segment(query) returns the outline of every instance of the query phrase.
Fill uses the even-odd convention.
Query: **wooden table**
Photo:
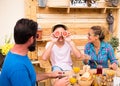
[[[78,75],[83,74],[84,71],[82,70],[78,73],[77,77],[78,76],[77,78],[78,82],[74,85],[68,85],[71,86],[96,86],[94,85],[80,85],[81,81],[79,84],[78,81],[79,83],[79,78],[80,76]],[[69,78],[73,76],[74,76],[74,72],[72,71],[65,71],[65,76],[68,76]],[[95,79],[94,77],[92,82],[96,81],[95,80],[96,78],[97,80],[98,81],[102,80],[101,77],[102,76],[96,76],[96,77]],[[115,72],[116,74],[115,75],[120,77],[120,69],[118,68]],[[105,81],[107,82],[107,86],[113,86],[113,82],[111,81]],[[96,69],[90,69],[90,73],[95,74],[96,74]],[[109,71],[111,69],[105,68],[103,70],[103,74],[105,74],[107,70]],[[86,83],[84,84],[89,83],[90,83],[90,81],[84,81],[81,83]],[[100,81],[99,83],[101,83]],[[106,75],[106,77],[107,77],[107,76]],[[99,79],[100,79],[101,80],[99,80]],[[106,78],[106,80],[107,80],[107,79]]]

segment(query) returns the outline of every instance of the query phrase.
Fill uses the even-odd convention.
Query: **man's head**
[[[16,44],[24,44],[32,37],[34,40],[34,42],[28,47],[30,51],[34,51],[35,50],[36,40],[36,35],[38,26],[37,22],[33,21],[34,20],[27,19],[21,18],[23,19],[18,20],[14,28],[14,39]]]

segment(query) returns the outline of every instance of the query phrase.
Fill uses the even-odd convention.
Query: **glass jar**
[[[97,74],[102,74],[103,69],[102,71],[103,68],[102,65],[97,65]]]

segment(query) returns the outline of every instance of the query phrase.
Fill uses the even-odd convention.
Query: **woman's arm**
[[[91,56],[89,56],[88,51],[88,43],[85,45],[83,59],[84,57],[83,62],[85,65],[88,64],[89,64],[89,60],[91,60]]]
[[[118,62],[115,56],[114,51],[111,45],[108,44],[108,56],[110,60],[111,64],[111,65],[108,67],[113,69],[116,70],[118,66]]]

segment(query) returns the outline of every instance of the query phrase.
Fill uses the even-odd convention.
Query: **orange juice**
[[[73,67],[74,74],[75,73],[79,73],[80,72],[80,68],[78,67]]]
[[[73,77],[72,76],[69,80],[71,84],[75,84],[77,81],[77,79]]]

